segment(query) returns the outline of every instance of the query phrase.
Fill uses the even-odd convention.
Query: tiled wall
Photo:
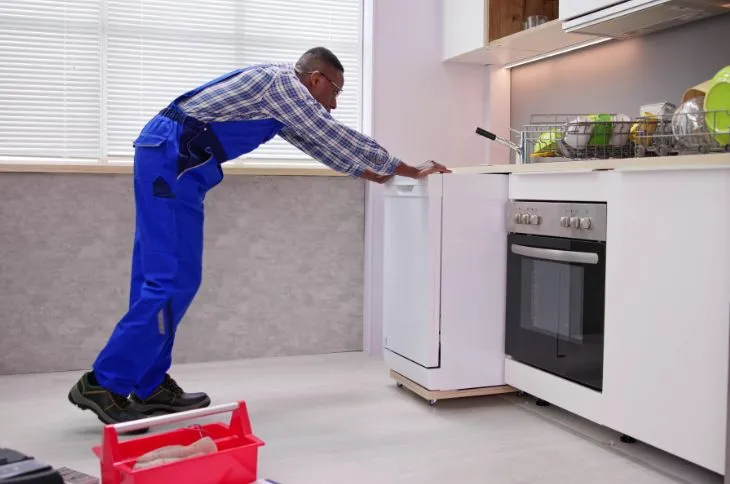
[[[344,177],[229,176],[207,197],[203,286],[178,332],[174,356],[176,363],[270,356],[362,350],[362,318],[364,183]],[[0,374],[85,369],[90,365],[127,305],[133,229],[133,207],[130,175],[37,174],[1,174],[0,179]]]

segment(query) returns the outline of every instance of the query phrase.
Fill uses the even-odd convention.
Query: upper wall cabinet
[[[605,8],[621,3],[621,0],[560,0],[559,5],[559,19],[565,21],[577,17]]]
[[[627,0],[618,2],[614,0],[560,0],[559,17],[563,22],[563,29],[567,32],[603,36],[611,38],[622,39],[644,35],[710,17],[730,12],[730,3],[726,0]]]
[[[596,36],[562,31],[562,22],[558,18],[561,0],[443,0],[443,60],[488,65],[493,64],[502,65],[520,61],[565,48],[596,41]],[[536,16],[543,16],[546,22],[529,28],[525,23],[527,19]]]
[[[643,35],[721,14],[730,12],[730,0],[483,0],[443,0],[443,60],[490,65],[502,65],[524,61],[552,53],[580,48],[609,38],[622,39]],[[524,21],[538,16],[546,21],[538,25],[526,25]]]

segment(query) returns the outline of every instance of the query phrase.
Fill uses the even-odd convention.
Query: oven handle
[[[568,251],[531,247],[515,244],[511,244],[511,252],[518,255],[547,260],[561,262],[585,264],[599,264],[599,256],[595,253]]]

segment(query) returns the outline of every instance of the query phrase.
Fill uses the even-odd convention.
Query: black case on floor
[[[64,484],[64,481],[60,473],[47,464],[37,461],[32,457],[11,449],[0,448],[0,484]],[[4,476],[12,475],[8,477],[2,477]]]

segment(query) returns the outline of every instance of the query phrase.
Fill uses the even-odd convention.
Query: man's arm
[[[283,73],[276,77],[262,97],[262,111],[286,125],[280,134],[283,138],[331,168],[354,177],[362,177],[366,170],[382,175],[397,175],[419,178],[428,174],[446,170],[442,165],[432,163],[425,167],[411,167],[390,154],[373,139],[350,128],[334,119],[320,103],[313,98],[302,83],[293,75]]]
[[[340,158],[335,154],[323,149],[318,145],[308,139],[303,137],[297,132],[288,126],[286,126],[279,131],[279,136],[313,158],[317,159],[327,166],[334,170],[348,175],[357,178],[361,177],[365,171],[364,167],[358,163],[352,163],[352,161],[344,158]]]
[[[326,165],[338,171],[370,181],[382,184],[387,182],[395,175],[403,176],[413,178],[421,178],[434,173],[449,173],[450,171],[445,167],[434,162],[428,162],[418,167],[412,167],[402,162],[398,165],[393,173],[389,175],[383,175],[366,168],[356,168],[351,164],[337,158],[331,158],[329,153],[307,139],[303,138],[289,127],[285,127],[279,132],[279,136],[299,149],[310,156],[321,161]]]

